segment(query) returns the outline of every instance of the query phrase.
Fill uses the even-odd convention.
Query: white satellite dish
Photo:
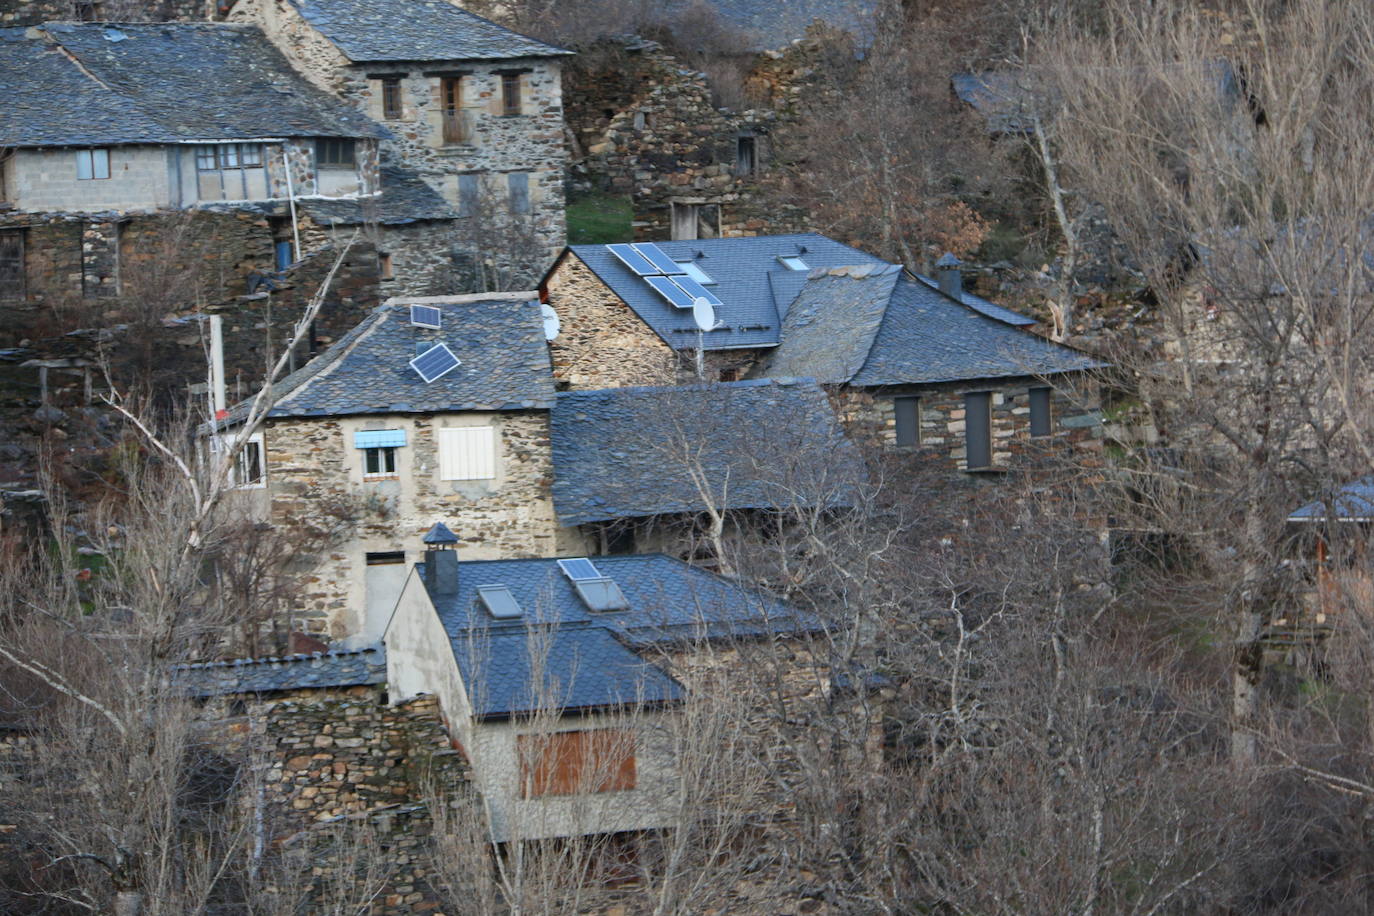
[[[544,333],[547,341],[553,341],[559,334],[561,327],[561,322],[555,310],[549,304],[541,304],[541,311],[543,322]]]
[[[699,330],[703,331],[709,331],[714,329],[716,325],[716,317],[714,309],[707,298],[697,297],[693,303],[693,318]]]

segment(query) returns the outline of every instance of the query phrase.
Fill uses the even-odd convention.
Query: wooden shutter
[[[973,470],[991,466],[991,392],[972,392],[965,395],[966,451],[966,469]]]
[[[463,480],[492,479],[496,477],[495,458],[495,431],[493,427],[446,427],[437,429],[441,480]]]
[[[1030,431],[1032,436],[1039,437],[1051,435],[1052,430],[1051,415],[1051,389],[1047,387],[1031,388],[1029,392],[1030,408]]]
[[[633,732],[627,729],[602,729],[590,731],[578,731],[541,735],[521,735],[517,737],[517,749],[520,762],[522,796],[528,798],[631,790],[636,786],[636,764]]]
[[[920,444],[920,399],[916,397],[899,397],[894,399],[895,430],[896,446],[916,446]]]

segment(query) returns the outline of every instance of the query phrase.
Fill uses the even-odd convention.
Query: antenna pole
[[[704,331],[698,328],[698,345],[695,356],[697,379],[701,382],[705,382],[704,351]]]

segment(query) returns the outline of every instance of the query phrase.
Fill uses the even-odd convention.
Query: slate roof
[[[1332,495],[1331,507],[1334,511],[1333,520],[1343,521],[1374,520],[1374,475],[1367,475],[1345,484]],[[1327,506],[1324,501],[1318,500],[1307,504],[1293,511],[1288,517],[1290,521],[1320,521],[1328,519]]]
[[[878,4],[872,0],[707,0],[707,5],[714,9],[724,23],[740,31],[754,50],[772,50],[781,48],[804,36],[807,27],[817,20],[855,35],[865,47],[871,39]],[[679,8],[689,5],[683,0],[678,0]],[[688,41],[693,36],[684,36]]]
[[[790,308],[783,326],[782,344],[767,356],[755,373],[763,377],[810,376],[825,384],[848,384],[861,387],[919,384],[1026,376],[1044,376],[1103,367],[1103,363],[1082,352],[1052,342],[984,314],[950,298],[920,281],[910,279],[894,266],[872,271],[851,268],[811,271],[807,285]]]
[[[750,637],[771,633],[821,632],[820,623],[772,597],[661,554],[591,557],[599,573],[616,581],[630,606],[624,611],[592,613],[580,599],[554,558],[460,562],[456,595],[430,595],[450,641],[476,715],[489,719],[554,706],[563,710],[622,705],[629,702],[666,703],[683,698],[684,688],[633,650],[701,638]],[[522,618],[491,619],[478,599],[478,587],[504,584],[522,608]],[[531,672],[543,672],[542,681]]]
[[[693,261],[716,282],[707,287],[723,304],[715,310],[724,327],[704,334],[706,350],[775,346],[779,341],[780,313],[798,281],[787,275],[802,273],[788,270],[777,260],[781,256],[800,256],[810,268],[886,263],[871,255],[816,233],[805,234],[655,242],[667,255],[677,261]],[[568,249],[578,257],[668,345],[675,349],[696,349],[698,334],[690,309],[677,309],[663,299],[639,277],[612,255],[604,245],[575,245]]]
[[[342,101],[317,88],[297,73],[256,26],[220,23],[93,24],[49,22],[39,29],[0,29],[0,91],[6,102],[0,109],[0,146],[108,145],[309,136],[382,137],[385,130]]]
[[[354,62],[458,60],[493,60],[523,57],[549,57],[574,53],[515,32],[465,10],[446,0],[291,0],[303,18]]]
[[[380,413],[421,413],[466,410],[508,410],[552,408],[556,396],[538,301],[509,298],[492,298],[448,303],[433,298],[422,301],[441,309],[443,329],[433,330],[410,325],[408,304],[384,304],[336,343],[277,385],[277,402],[268,416],[337,416]],[[416,355],[417,343],[446,343],[462,364],[429,384],[408,365]],[[225,423],[231,425],[247,416],[249,401],[234,406]]]
[[[713,501],[727,509],[785,508],[796,504],[837,506],[850,504],[862,465],[855,447],[844,435],[824,392],[812,381],[777,379],[670,387],[633,387],[560,393],[551,418],[554,511],[562,525],[575,525],[604,520],[704,511],[706,504],[692,473],[699,470],[708,482]]]
[[[374,647],[358,650],[212,662],[173,666],[172,682],[195,697],[258,693],[314,688],[324,688],[379,684],[386,682],[386,660],[384,649]]]
[[[1036,324],[1037,320],[1006,308],[969,292],[961,289],[960,299],[964,304],[987,316],[1015,326],[1029,327]],[[920,274],[915,274],[917,279],[933,289],[939,290],[939,283],[936,279]]]
[[[297,200],[297,207],[306,213],[316,222],[325,226],[362,224],[366,222],[375,222],[382,225],[402,225],[424,220],[442,220],[458,218],[457,211],[414,171],[390,164],[380,169],[380,195],[366,199],[352,198],[331,199],[303,198]]]

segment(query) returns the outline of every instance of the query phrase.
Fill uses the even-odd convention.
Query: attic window
[[[798,271],[805,271],[810,269],[801,257],[797,256],[779,256],[778,260],[789,270]]]
[[[321,168],[352,168],[356,167],[355,141],[351,139],[319,139],[316,145],[317,165]]]
[[[479,599],[487,612],[493,619],[502,620],[516,619],[523,616],[522,608],[508,587],[503,584],[478,586],[477,590]]]

